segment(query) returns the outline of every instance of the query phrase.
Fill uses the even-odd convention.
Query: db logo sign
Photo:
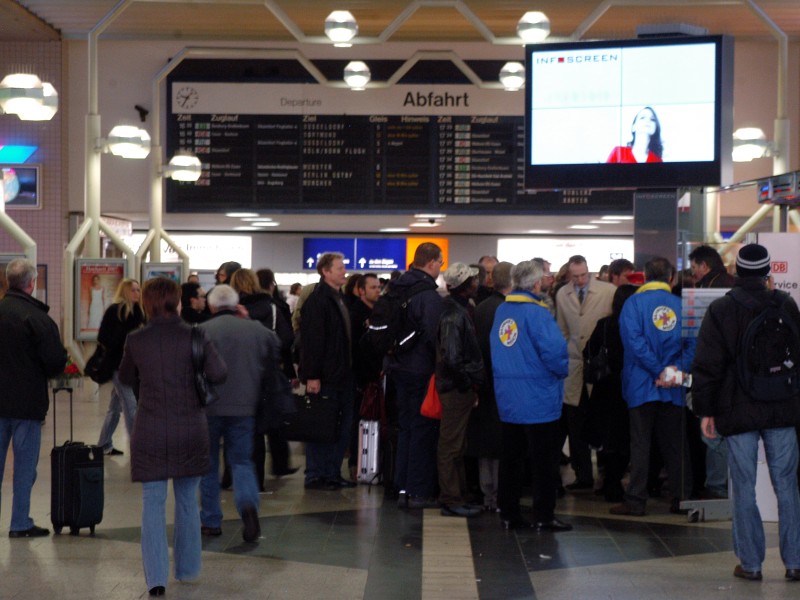
[[[772,272],[776,274],[781,273],[788,273],[789,268],[788,267],[788,261],[776,261],[771,264]]]

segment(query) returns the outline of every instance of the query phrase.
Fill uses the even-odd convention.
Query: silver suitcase
[[[357,478],[359,482],[372,485],[380,483],[379,462],[379,432],[380,422],[376,420],[359,420],[359,438],[358,473]]]

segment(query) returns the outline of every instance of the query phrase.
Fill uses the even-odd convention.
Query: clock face
[[[181,108],[190,109],[196,105],[199,99],[199,94],[195,88],[187,86],[181,88],[176,95],[176,102]]]

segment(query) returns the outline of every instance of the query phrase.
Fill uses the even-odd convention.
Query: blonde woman
[[[98,343],[105,347],[105,359],[114,371],[112,379],[113,387],[107,413],[101,431],[98,444],[106,455],[120,455],[124,453],[113,447],[112,436],[118,424],[121,411],[124,415],[127,432],[131,435],[136,408],[136,399],[132,388],[120,382],[118,375],[118,370],[122,357],[125,340],[130,332],[141,327],[145,320],[140,299],[141,291],[139,281],[127,278],[120,282],[114,296],[112,305],[105,311],[98,331]]]

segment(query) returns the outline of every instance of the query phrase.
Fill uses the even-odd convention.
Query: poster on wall
[[[771,272],[773,287],[789,293],[800,306],[800,258],[800,237],[795,233],[758,233],[758,243],[766,247],[769,251],[771,262]]]
[[[0,172],[2,176],[0,183],[4,205],[6,209],[36,209],[41,208],[40,192],[39,187],[40,165],[0,165]]]
[[[183,263],[144,263],[142,266],[142,283],[150,279],[158,277],[164,277],[172,280],[179,284],[182,283]]]
[[[126,276],[127,262],[123,259],[77,259],[75,267],[74,298],[75,311],[74,316],[76,339],[83,341],[96,341],[99,328],[105,310],[113,301],[114,294],[119,284]]]

